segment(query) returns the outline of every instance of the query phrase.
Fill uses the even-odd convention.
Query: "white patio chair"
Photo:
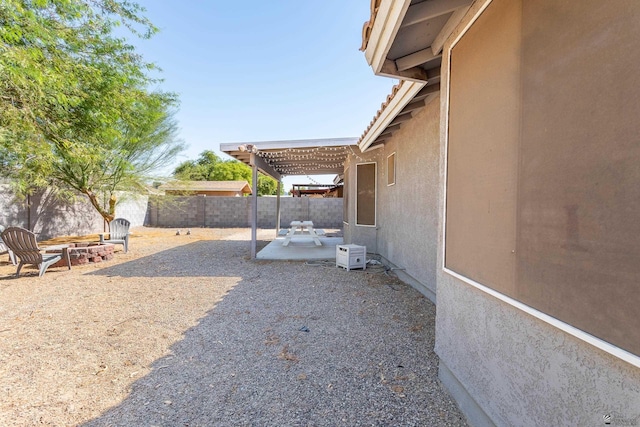
[[[47,268],[61,259],[65,259],[69,269],[71,269],[71,265],[68,252],[66,249],[59,253],[41,253],[36,240],[35,234],[28,230],[18,227],[10,227],[3,231],[0,236],[9,249],[11,249],[19,261],[18,267],[16,273],[16,277],[18,277],[22,266],[26,264],[35,265],[39,266],[39,277],[43,276]]]
[[[129,231],[130,223],[127,219],[121,218],[116,218],[109,223],[109,233],[103,233],[99,233],[100,241],[101,244],[107,243],[116,244],[122,244],[124,248],[124,253],[127,253],[128,249],[129,237]],[[107,234],[109,235],[109,239],[104,238]]]
[[[8,253],[9,259],[12,264],[15,265],[17,264],[16,260],[15,255],[11,249],[6,245],[2,239],[1,237],[0,240],[0,254]],[[4,226],[0,225],[0,233],[1,233],[5,230]]]

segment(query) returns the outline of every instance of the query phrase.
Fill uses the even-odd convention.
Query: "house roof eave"
[[[403,19],[411,3],[411,0],[381,0],[379,5],[373,10],[371,18],[373,22],[369,21],[370,31],[368,35],[363,35],[365,39],[362,44],[367,46],[364,50],[366,60],[373,69],[376,74],[380,73],[399,29]],[[374,6],[374,2],[372,2],[372,10]]]
[[[377,115],[373,120],[369,127],[364,133],[358,143],[361,152],[367,150],[403,110],[414,98],[426,84],[412,81],[401,81],[395,90],[391,94],[386,103],[383,104]]]

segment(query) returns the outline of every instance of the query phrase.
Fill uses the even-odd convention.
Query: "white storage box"
[[[336,245],[336,266],[346,268],[348,271],[352,269],[359,268],[366,269],[366,247],[352,244],[346,245]]]

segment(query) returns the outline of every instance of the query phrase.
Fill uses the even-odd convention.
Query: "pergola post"
[[[254,259],[256,258],[257,250],[257,220],[258,216],[257,214],[258,208],[257,204],[258,192],[258,170],[255,153],[251,153],[251,158],[250,163],[252,166],[252,189],[251,212],[251,258]]]
[[[281,198],[280,200],[281,192],[281,180],[278,180],[277,185],[276,217],[276,238],[279,234],[280,229],[281,213]]]

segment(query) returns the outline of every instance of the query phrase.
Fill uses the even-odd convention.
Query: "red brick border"
[[[114,245],[109,243],[105,244],[95,243],[71,243],[68,250],[71,263],[72,266],[86,264],[92,262],[94,263],[111,260],[114,256]],[[66,260],[60,260],[51,267],[61,267],[66,266]],[[61,250],[46,251],[52,253],[60,253]]]

